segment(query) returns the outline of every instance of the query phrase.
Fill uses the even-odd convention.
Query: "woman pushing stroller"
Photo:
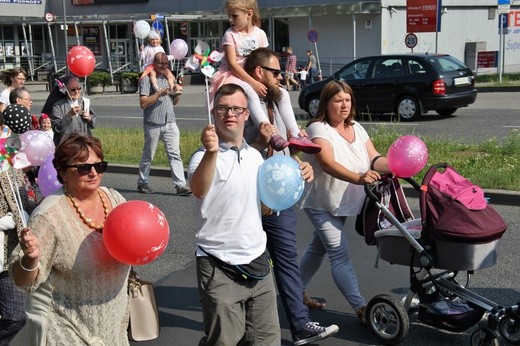
[[[366,302],[359,291],[356,275],[350,257],[346,235],[343,231],[347,217],[357,215],[360,211],[365,198],[364,183],[372,184],[381,178],[380,172],[389,172],[386,158],[379,154],[368,135],[361,125],[355,121],[355,103],[352,89],[343,81],[331,81],[323,88],[316,117],[308,122],[307,133],[311,140],[323,148],[319,153],[306,159],[312,164],[315,174],[315,179],[306,189],[300,205],[307,214],[314,227],[313,238],[302,257],[300,268],[305,300],[310,307],[324,307],[316,305],[316,301],[312,300],[306,292],[313,276],[319,268],[326,253],[330,258],[333,278],[341,292],[355,311],[361,322],[365,323]]]

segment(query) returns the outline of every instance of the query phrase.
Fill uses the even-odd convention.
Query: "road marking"
[[[407,123],[401,122],[359,122],[360,124],[365,125],[373,125],[386,126],[390,125],[401,126],[418,126],[422,124],[418,123],[413,123],[405,122]]]
[[[520,126],[510,125],[508,126],[504,126],[502,127],[509,128],[520,128]]]

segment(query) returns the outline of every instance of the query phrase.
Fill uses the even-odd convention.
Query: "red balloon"
[[[135,200],[123,203],[114,208],[107,217],[103,229],[103,240],[106,247],[110,254],[120,262],[131,265],[142,265],[153,261],[163,253],[167,246],[169,238],[169,225],[166,218],[159,208],[150,203],[143,201]]]
[[[94,70],[96,61],[94,55],[90,49],[84,46],[74,46],[69,52],[67,58],[67,64],[71,72],[75,75],[79,77],[85,77],[91,74]]]

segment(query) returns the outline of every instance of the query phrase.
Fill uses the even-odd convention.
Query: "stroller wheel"
[[[388,344],[386,345],[396,344],[402,341],[407,334],[409,329],[409,321],[407,313],[398,300],[388,295],[378,295],[371,299],[367,305],[366,314],[367,323],[371,331],[372,331],[382,344]]]
[[[491,333],[481,329],[477,329],[471,336],[470,343],[473,346],[499,346],[499,343],[497,338]]]
[[[498,325],[501,336],[508,342],[515,345],[520,345],[520,320],[510,315],[504,315],[500,320]]]

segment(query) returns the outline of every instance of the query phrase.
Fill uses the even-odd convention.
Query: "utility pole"
[[[66,7],[65,0],[62,0],[63,12],[63,21],[64,41],[65,61],[65,69],[68,75],[67,57],[68,53],[68,43],[67,26],[66,11]]]

